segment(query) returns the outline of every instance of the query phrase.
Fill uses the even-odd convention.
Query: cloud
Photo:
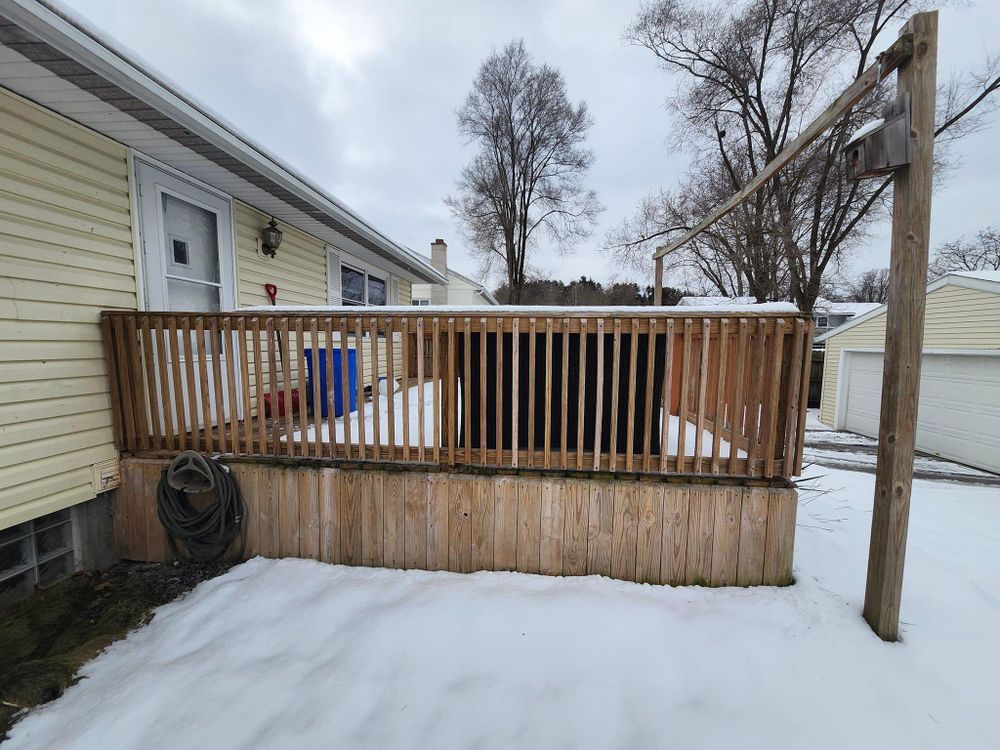
[[[260,144],[347,203],[398,241],[427,254],[433,237],[448,238],[452,263],[463,273],[476,274],[476,263],[465,253],[457,227],[442,202],[470,153],[456,133],[454,112],[461,103],[483,58],[510,40],[522,36],[534,57],[562,69],[572,99],[588,101],[595,123],[589,142],[597,157],[589,180],[607,209],[593,237],[573,256],[561,257],[542,245],[531,265],[564,281],[585,274],[605,281],[613,275],[605,256],[598,250],[607,228],[618,223],[647,192],[678,185],[688,158],[666,148],[671,119],[662,102],[675,86],[646,51],[622,43],[622,30],[638,9],[641,0],[513,0],[501,3],[323,0],[192,0],[121,3],[116,0],[62,0],[66,6],[127,47]],[[934,244],[997,222],[993,193],[1000,167],[1000,146],[993,132],[976,135],[955,149],[965,162],[934,200]],[[989,34],[1000,18],[1000,9],[993,7],[947,8],[941,14],[942,80],[950,69],[972,66],[992,43]],[[885,264],[888,258],[888,227],[879,227],[851,265],[855,270]]]

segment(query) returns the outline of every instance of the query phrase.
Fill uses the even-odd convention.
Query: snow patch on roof
[[[948,275],[954,275],[990,281],[1000,282],[1000,270],[980,270],[976,271],[961,271],[953,272]]]
[[[757,303],[755,297],[733,297],[711,296],[684,296],[677,302],[678,306],[692,307],[750,305]]]

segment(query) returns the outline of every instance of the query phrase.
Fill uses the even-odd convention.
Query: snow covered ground
[[[410,445],[416,445],[419,441],[419,414],[417,403],[420,386],[411,386],[409,396],[409,414],[403,410],[403,390],[397,390],[393,397],[394,444],[402,447],[404,421],[408,423]],[[424,446],[433,446],[434,422],[433,382],[423,384],[424,398]],[[389,396],[380,391],[378,402],[379,428],[379,445],[389,445]],[[370,445],[373,441],[375,415],[374,402],[366,402],[363,407],[366,442]],[[679,427],[679,417],[671,415],[668,437],[668,455],[677,455]],[[697,425],[686,422],[685,447],[685,456],[695,456]],[[349,413],[351,441],[353,445],[359,444],[359,410]],[[702,450],[704,455],[712,455],[713,434],[707,430],[702,430]],[[333,420],[337,443],[343,443],[345,436],[344,416]],[[320,427],[321,440],[327,442],[329,434],[329,425],[324,419]],[[720,443],[720,455],[725,458],[729,457],[730,445],[724,438]],[[316,426],[311,424],[306,430],[306,439],[310,444],[315,440]],[[460,425],[462,418],[462,400],[460,390],[457,402],[457,418]],[[301,432],[297,430],[292,435],[293,443],[301,440]],[[738,455],[742,458],[747,457],[745,451],[739,450]],[[662,409],[657,418],[662,420]],[[280,441],[285,442],[286,437],[282,436]],[[384,379],[381,387],[385,387]]]
[[[296,560],[252,560],[159,610],[152,622],[84,667],[82,682],[16,725],[5,748],[181,748],[402,747],[983,748],[997,747],[995,716],[1000,697],[1000,489],[941,482],[915,481],[903,603],[902,643],[886,644],[874,637],[861,618],[873,483],[872,475],[824,468],[801,496],[795,555],[796,585],[787,588],[719,589],[638,585],[594,577],[571,579],[503,573],[454,574],[350,568]]]

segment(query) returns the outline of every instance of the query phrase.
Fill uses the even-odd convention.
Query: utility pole
[[[878,636],[886,641],[897,641],[904,562],[912,482],[927,277],[932,183],[938,34],[938,13],[934,11],[915,14],[900,32],[912,35],[912,56],[902,62],[897,69],[898,94],[909,94],[911,109],[912,162],[894,173],[889,297],[887,308],[883,383],[873,515],[863,616]]]

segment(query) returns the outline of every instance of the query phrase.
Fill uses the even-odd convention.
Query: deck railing
[[[331,310],[221,313],[106,312],[101,320],[110,376],[116,438],[120,449],[135,454],[168,455],[185,449],[256,456],[620,472],[785,477],[800,473],[812,323],[805,315],[770,313],[705,313],[605,310],[393,310],[339,308]]]

